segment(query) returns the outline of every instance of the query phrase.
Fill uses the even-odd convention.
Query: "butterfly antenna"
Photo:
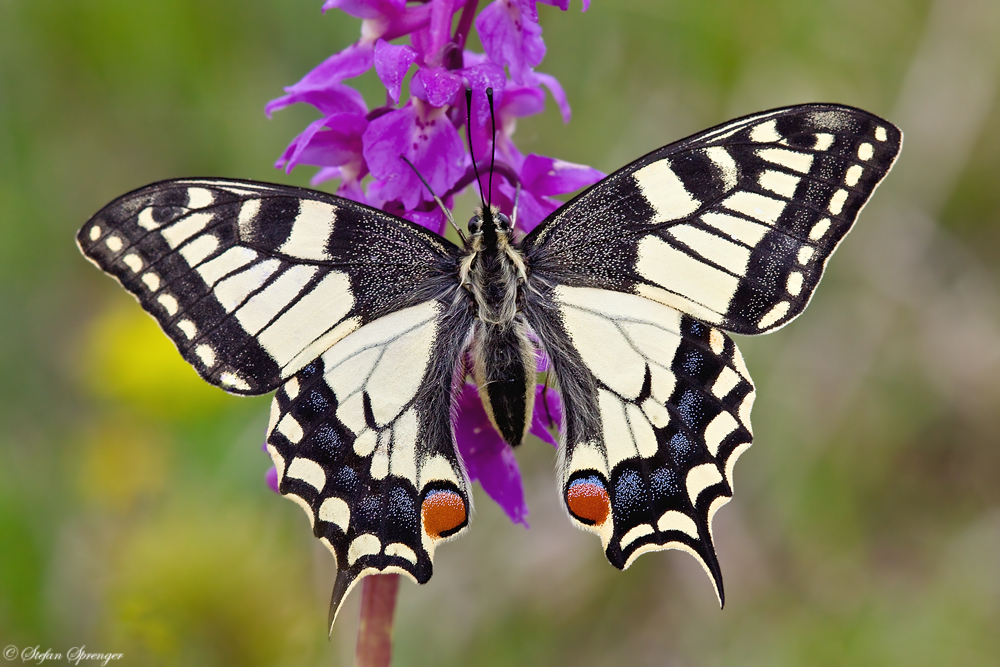
[[[456,223],[450,210],[446,207],[441,199],[435,194],[427,181],[412,163],[404,156],[400,154],[400,158],[411,168],[421,181],[445,215],[448,221],[458,234],[463,244],[466,244],[466,238],[460,227]]]
[[[473,92],[471,87],[466,88],[467,114],[467,132],[470,154],[477,182],[480,188],[481,199],[483,206],[483,213],[485,217],[490,214],[483,190],[481,180],[476,163],[473,150],[473,145],[471,133],[471,125],[472,121],[471,110],[471,101]]]
[[[496,136],[496,129],[493,94],[493,89],[489,86],[486,90],[489,106],[491,121],[491,159],[489,177],[488,181],[489,183],[490,198],[489,205],[492,206],[492,179],[495,162]]]

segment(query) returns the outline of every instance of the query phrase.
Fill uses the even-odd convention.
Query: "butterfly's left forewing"
[[[124,286],[158,322],[185,358],[205,380],[236,394],[259,394],[271,391],[348,333],[400,307],[432,297],[448,286],[448,272],[454,268],[458,251],[453,244],[413,224],[352,201],[301,188],[227,179],[183,179],[156,183],[120,197],[100,210],[80,231],[76,240],[85,255]]]

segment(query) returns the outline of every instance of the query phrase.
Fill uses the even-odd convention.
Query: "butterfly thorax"
[[[477,313],[472,342],[473,372],[486,411],[494,425],[509,444],[516,445],[523,439],[533,407],[535,377],[534,348],[527,334],[527,327],[519,311],[527,270],[523,255],[512,243],[510,220],[494,207],[478,210],[469,223],[470,238],[460,268],[461,284],[471,293]]]
[[[470,238],[466,247],[466,254],[461,263],[460,274],[461,282],[473,295],[476,305],[478,319],[487,323],[499,325],[512,323],[516,315],[522,287],[526,279],[527,271],[523,255],[512,243],[509,219],[494,207],[490,207],[484,215],[484,209],[477,209],[476,214],[469,222]]]

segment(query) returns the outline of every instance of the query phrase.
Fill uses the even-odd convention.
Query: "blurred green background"
[[[650,149],[735,116],[791,103],[829,100],[860,106],[894,121],[907,133],[901,159],[840,250],[806,316],[771,337],[738,340],[758,385],[754,446],[737,467],[737,494],[714,524],[729,602],[720,613],[709,583],[692,558],[677,551],[644,556],[625,574],[607,565],[596,538],[575,530],[560,510],[552,478],[553,451],[533,440],[520,449],[533,527],[515,527],[479,491],[471,534],[439,550],[429,585],[401,584],[395,665],[1000,665],[1000,105],[1000,4],[992,0],[597,0],[587,13],[571,12],[540,6],[548,55],[539,69],[559,77],[573,104],[574,120],[564,127],[554,109],[519,123],[519,147],[611,171]],[[360,22],[335,12],[320,16],[320,0],[0,0],[0,645],[124,653],[123,665],[350,665],[360,594],[354,592],[329,642],[324,627],[334,565],[296,506],[275,496],[262,481],[270,462],[260,450],[269,399],[238,399],[202,384],[132,299],[78,255],[73,234],[102,205],[128,190],[162,178],[213,174],[307,185],[309,168],[285,176],[270,165],[316,112],[294,107],[266,120],[262,106],[320,61],[356,39]],[[379,102],[377,82],[369,75],[359,83],[370,104]]]

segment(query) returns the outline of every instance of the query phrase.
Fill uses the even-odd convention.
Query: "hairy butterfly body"
[[[204,379],[235,394],[260,394],[276,390],[266,439],[283,494],[303,506],[315,534],[336,557],[338,572],[331,608],[331,623],[343,598],[360,576],[399,571],[422,583],[430,578],[435,547],[466,529],[472,504],[468,481],[456,448],[451,420],[456,388],[470,369],[492,423],[511,446],[521,443],[533,410],[536,346],[549,357],[565,412],[557,475],[560,492],[572,521],[599,536],[609,562],[623,569],[648,550],[681,549],[690,552],[707,570],[722,602],[722,579],[712,540],[712,515],[731,498],[733,465],[752,440],[749,416],[755,392],[742,357],[727,333],[760,334],[781,327],[805,309],[829,258],[898,154],[902,138],[898,128],[864,111],[836,105],[802,105],[746,116],[654,151],[606,178],[566,204],[518,242],[506,217],[487,206],[470,223],[471,236],[464,249],[412,223],[351,201],[309,190],[235,180],[193,179],[158,182],[121,197],[97,213],[77,235],[83,253],[137,297]]]

